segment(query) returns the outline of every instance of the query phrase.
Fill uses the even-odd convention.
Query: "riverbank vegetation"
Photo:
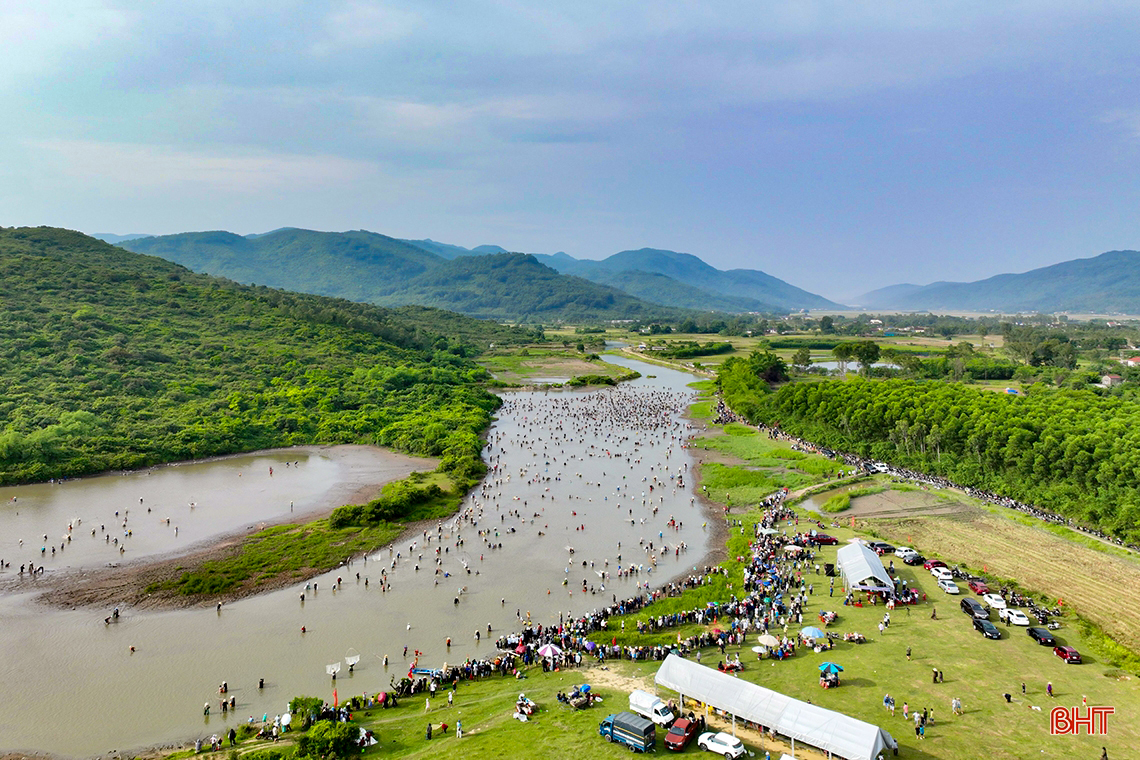
[[[1135,474],[1140,466],[1140,403],[1075,391],[1039,391],[1020,397],[989,393],[968,386],[891,379],[882,381],[832,380],[810,384],[788,384],[771,394],[755,395],[726,384],[726,399],[755,421],[775,423],[818,444],[945,476],[961,484],[991,490],[1115,532],[1131,541],[1140,540],[1140,501]]]
[[[441,457],[441,468],[459,484],[475,482],[482,474],[480,437],[499,401],[483,387],[490,375],[470,359],[482,347],[535,341],[536,333],[418,307],[394,311],[352,302],[246,286],[198,274],[160,259],[130,253],[80,234],[52,228],[0,229],[0,374],[6,391],[0,402],[0,482],[15,483],[81,475],[264,448],[311,443],[372,443],[415,454]]]

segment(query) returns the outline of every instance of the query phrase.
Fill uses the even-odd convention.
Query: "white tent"
[[[731,715],[774,730],[781,735],[803,743],[819,748],[845,760],[875,760],[881,751],[897,748],[897,743],[888,732],[876,726],[824,708],[801,701],[671,654],[662,664],[654,678],[657,684],[726,712]]]
[[[846,583],[848,589],[870,591],[893,591],[894,583],[878,555],[871,549],[862,543],[854,542],[839,549],[837,555],[837,566]]]

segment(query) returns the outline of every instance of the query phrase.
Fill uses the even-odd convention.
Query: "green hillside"
[[[870,308],[929,309],[951,309],[972,311],[1045,312],[1068,311],[1075,312],[1140,314],[1140,251],[1121,250],[1108,252],[1095,257],[1068,261],[1018,274],[1004,274],[974,282],[940,282],[914,289],[894,287],[866,294],[861,305]]]
[[[731,311],[784,311],[817,308],[842,308],[839,304],[799,288],[761,271],[740,269],[726,271],[718,270],[694,255],[666,250],[645,248],[620,252],[600,261],[576,260],[563,254],[540,258],[543,262],[565,273],[577,275],[598,282],[606,282],[617,274],[627,272],[646,272],[667,277],[681,284],[731,300],[725,302],[742,304]],[[671,303],[663,299],[652,299],[659,303]]]
[[[779,307],[753,299],[721,295],[686,284],[663,274],[633,270],[609,273],[599,272],[590,280],[610,286],[646,301],[701,311],[716,311],[728,313],[755,312],[769,313],[783,311]]]
[[[413,303],[452,309],[468,315],[493,319],[516,319],[525,321],[600,319],[658,318],[681,317],[685,312],[664,306],[649,304],[619,290],[558,273],[528,254],[505,253],[488,255],[459,257],[408,281],[391,295],[377,299],[379,303],[391,305]]]
[[[480,385],[487,374],[464,356],[472,349],[441,330],[460,333],[472,343],[526,341],[533,335],[492,324],[420,308],[396,311],[345,301],[247,286],[199,274],[159,258],[134,254],[75,232],[50,228],[0,229],[0,375],[5,392],[0,400],[0,479],[7,483],[77,475],[259,448],[317,442],[372,442],[419,454],[444,456],[446,468],[462,479],[478,471],[479,436],[498,401]]]
[[[678,313],[675,309],[647,304],[613,289],[562,275],[521,254],[505,254],[496,246],[482,246],[461,256],[467,249],[426,241],[404,241],[365,231],[337,233],[285,228],[262,235],[243,237],[226,232],[188,233],[126,241],[121,246],[132,251],[159,256],[197,271],[238,281],[383,305],[416,304],[461,312],[466,315],[512,321],[547,322],[580,319],[630,319],[644,316],[667,317]]]
[[[255,237],[243,237],[227,232],[195,232],[126,241],[120,245],[130,251],[162,257],[193,270],[237,281],[364,302],[374,302],[400,283],[444,263],[444,259],[415,246],[376,233],[361,231],[332,233],[286,228]]]

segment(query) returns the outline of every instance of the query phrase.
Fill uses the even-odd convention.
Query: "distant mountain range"
[[[693,255],[653,249],[621,252],[602,261],[579,260],[560,252],[552,255],[512,253],[492,244],[470,249],[429,240],[401,240],[366,231],[324,232],[285,228],[262,234],[242,236],[227,232],[200,232],[125,240],[119,244],[128,250],[162,257],[192,269],[237,281],[385,305],[421,304],[486,318],[537,321],[596,319],[674,318],[691,311],[782,312],[807,308],[840,308],[835,303],[756,270],[719,271]]]
[[[89,236],[116,245],[120,243],[141,238],[150,237],[150,235],[136,233],[123,235],[119,235],[110,233],[94,233]]]
[[[867,309],[940,310],[1026,312],[1140,313],[1140,252],[1132,250],[1109,251],[1093,258],[1076,259],[1018,274],[1004,274],[974,282],[938,282],[927,285],[900,284],[869,292],[856,299],[856,306]]]

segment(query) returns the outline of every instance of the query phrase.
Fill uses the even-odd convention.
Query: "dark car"
[[[922,564],[926,561],[925,557],[919,554],[909,555],[903,559],[903,562],[908,565],[918,565]]]
[[[678,751],[683,750],[696,734],[698,724],[685,718],[679,718],[673,724],[665,736],[663,741],[666,748],[671,750]]]
[[[1054,654],[1064,659],[1066,663],[1075,664],[1080,664],[1082,661],[1081,656],[1075,648],[1068,646],[1055,646],[1053,650]]]
[[[993,639],[1001,639],[1001,633],[999,629],[987,620],[974,619],[973,622],[974,629],[983,634],[986,638]]]
[[[1049,646],[1055,646],[1055,639],[1047,629],[1039,627],[1031,627],[1027,629],[1028,636],[1040,645]]]
[[[838,539],[826,534],[818,533],[814,536],[814,540],[821,545],[836,545],[839,543]]]
[[[868,544],[870,548],[880,555],[883,555],[894,551],[895,547],[886,542],[874,541]]]
[[[990,589],[984,581],[976,579],[974,580],[970,580],[968,584],[969,588],[977,594],[982,595],[990,593]]]
[[[973,598],[966,597],[961,600],[960,605],[961,610],[976,620],[989,620],[989,611]]]
[[[935,559],[928,559],[923,564],[923,568],[927,570],[937,567],[948,567],[943,561]]]

